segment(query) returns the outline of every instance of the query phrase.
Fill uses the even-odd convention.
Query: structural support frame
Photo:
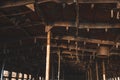
[[[106,76],[105,67],[105,63],[103,59],[102,63],[103,71],[103,80],[106,80]]]
[[[99,76],[98,69],[98,62],[96,60],[96,80],[99,80]]]
[[[49,80],[50,70],[50,37],[51,33],[50,29],[47,33],[47,43],[46,56],[46,69],[45,80]]]

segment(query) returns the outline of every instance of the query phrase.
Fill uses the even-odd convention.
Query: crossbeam
[[[93,29],[91,28],[96,29],[105,29],[108,28],[106,29],[113,28],[120,28],[120,24],[118,23],[119,24],[115,24],[101,23],[80,23],[78,28],[80,29],[85,28]],[[60,27],[76,27],[74,22],[55,22],[53,25],[53,26]]]
[[[64,44],[59,45],[53,44],[51,44],[51,47],[56,48],[60,48],[67,49],[76,50],[75,46],[70,45],[68,46]],[[83,51],[95,53],[97,51],[94,49],[90,49],[79,47],[78,46],[78,51]],[[70,52],[71,52],[71,51],[70,50]]]
[[[80,37],[69,36],[65,36],[61,37],[57,36],[53,38],[50,39],[61,40],[74,41],[84,42],[98,44],[111,45],[116,45],[117,43],[117,46],[120,46],[120,42],[117,42],[106,40],[93,39]],[[35,38],[39,38],[46,39],[46,37],[44,36],[40,36]]]
[[[116,29],[114,28],[120,29],[120,23],[113,24],[103,23],[80,23],[78,28],[81,29]],[[71,27],[76,28],[75,25],[75,23],[73,22],[57,22],[49,24],[50,25],[52,25],[54,27],[69,27],[67,28]],[[21,28],[25,28],[33,26],[46,25],[44,22],[36,22],[31,24],[25,25],[27,24],[18,25],[21,26]],[[16,26],[4,26],[0,28],[0,29],[4,29],[15,28]],[[5,15],[4,14],[4,16],[5,16]],[[18,28],[19,27],[17,27],[17,28]]]
[[[18,1],[5,2],[5,4],[1,5],[0,4],[0,8],[7,8],[12,7],[21,6],[29,4],[34,4],[35,2],[35,0],[22,0]],[[79,3],[117,3],[120,1],[118,0],[78,0]],[[66,2],[66,3],[70,4],[74,3],[74,0],[63,0],[65,1],[61,0],[40,0],[37,2],[38,4],[48,2],[50,1],[58,3]]]
[[[76,52],[74,51],[64,50],[63,49],[62,54],[68,54],[68,56],[73,55],[71,56],[75,56]],[[119,51],[118,53],[116,52],[112,52],[111,51],[110,56],[115,55],[120,56],[120,55]],[[51,53],[56,53],[58,51],[56,50],[52,50]],[[81,56],[81,53],[77,54],[80,56]],[[94,51],[96,51],[95,49]],[[83,52],[82,54],[84,54]],[[94,54],[94,53],[93,52],[93,54]]]

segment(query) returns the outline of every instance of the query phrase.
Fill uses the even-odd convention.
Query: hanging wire
[[[75,1],[76,5],[76,24],[75,22],[76,26],[76,39],[78,36],[79,24],[79,5],[78,0]],[[79,61],[78,52],[78,41],[76,41],[76,57],[77,61]]]

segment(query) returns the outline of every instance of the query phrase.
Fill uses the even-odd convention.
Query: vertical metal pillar
[[[6,63],[6,45],[4,45],[3,53],[5,56],[3,60],[2,66],[0,79],[3,80],[4,72],[5,65]]]
[[[90,80],[89,70],[87,70],[87,80]]]
[[[45,80],[49,80],[49,76],[50,68],[50,38],[51,32],[50,29],[47,33],[47,43],[46,56],[46,71]]]
[[[58,53],[58,80],[60,80],[60,50]]]
[[[54,68],[53,57],[52,58],[52,78],[51,76],[52,79],[50,80],[54,80]]]
[[[99,80],[98,68],[98,64],[96,60],[96,80]]]
[[[105,64],[103,60],[102,64],[103,68],[103,80],[106,80],[106,76],[105,69]]]
[[[89,78],[87,78],[88,76],[88,72],[86,70],[86,80]]]
[[[1,80],[3,80],[3,76],[5,64],[5,60],[4,59],[1,71]]]
[[[92,80],[92,71],[90,66],[90,80]]]

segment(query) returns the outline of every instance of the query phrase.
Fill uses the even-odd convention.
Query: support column
[[[3,60],[1,71],[1,74],[0,79],[3,80],[4,73],[3,75],[4,71],[4,70],[6,63],[6,45],[4,45],[3,53],[5,56]]]
[[[60,80],[60,50],[58,53],[58,80]]]
[[[5,64],[5,60],[4,60],[2,65],[1,74],[1,80],[3,80],[3,76]]]
[[[46,56],[46,71],[45,80],[49,80],[49,78],[50,72],[49,74],[50,70],[50,36],[51,32],[50,29],[47,33],[47,43]]]
[[[103,68],[103,80],[106,80],[106,76],[105,73],[106,75],[105,70],[105,64],[103,60],[102,64]]]
[[[90,80],[89,74],[89,70],[87,70],[87,77],[88,75],[87,80]]]
[[[54,78],[54,67],[53,56],[52,58],[52,75],[51,80],[54,80],[55,76]]]
[[[90,80],[92,80],[92,71],[90,66]]]
[[[99,80],[98,68],[98,64],[96,60],[96,80]]]
[[[86,70],[86,80],[88,80],[88,72]]]

